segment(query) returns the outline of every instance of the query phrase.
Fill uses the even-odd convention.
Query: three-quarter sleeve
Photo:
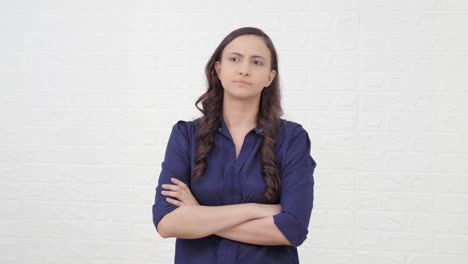
[[[155,195],[154,203],[152,207],[153,222],[156,229],[159,222],[165,215],[175,210],[178,206],[172,204],[166,201],[166,199],[171,196],[162,195],[161,193],[163,184],[174,184],[169,178],[176,178],[190,186],[190,152],[189,154],[190,147],[187,135],[187,122],[180,120],[172,127],[172,130],[166,148],[164,160],[161,164],[161,171],[159,177]]]
[[[281,184],[281,213],[273,216],[274,222],[279,229],[290,242],[292,246],[296,247],[302,244],[307,237],[309,223],[313,206],[314,192],[314,179],[313,175],[316,164],[310,153],[311,147],[311,143],[307,132],[299,123],[295,128],[287,147],[286,155],[280,172]]]

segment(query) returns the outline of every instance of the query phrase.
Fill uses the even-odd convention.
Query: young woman
[[[316,164],[310,154],[311,143],[307,132],[300,124],[280,118],[283,113],[281,104],[277,53],[271,40],[261,29],[246,27],[233,31],[223,39],[206,65],[205,71],[209,88],[194,104],[204,115],[192,121],[179,120],[172,128],[156,190],[155,202],[152,208],[153,220],[157,232],[164,238],[176,237],[175,263],[193,264],[230,263],[283,263],[299,263],[297,248],[307,237],[314,196],[314,179],[313,174]],[[202,109],[197,106],[201,101]]]

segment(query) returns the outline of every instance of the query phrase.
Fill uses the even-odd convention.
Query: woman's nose
[[[243,63],[240,68],[240,75],[244,75],[242,74],[248,75],[249,73],[249,67],[248,63]]]

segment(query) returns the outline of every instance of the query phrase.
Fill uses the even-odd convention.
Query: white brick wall
[[[274,2],[264,0],[201,4],[197,1],[72,1],[0,1],[0,8],[0,145],[0,263],[104,263],[121,264],[172,263],[175,239],[159,239],[152,224],[151,211],[155,186],[171,126],[179,119],[189,120],[200,115],[193,104],[205,88],[203,67],[216,46],[227,33],[241,26],[257,26],[270,35],[278,49],[285,118],[301,122],[310,133],[313,157],[317,160],[315,201],[308,239],[299,249],[301,263],[405,264],[468,263],[468,171],[467,167],[468,37],[468,2],[461,0],[335,0]]]

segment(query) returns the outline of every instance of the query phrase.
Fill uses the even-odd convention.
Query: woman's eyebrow
[[[233,54],[237,55],[241,57],[243,57],[245,56],[237,52],[231,52],[228,54]],[[250,57],[254,58],[258,58],[265,59],[265,58],[259,55],[253,55]]]

